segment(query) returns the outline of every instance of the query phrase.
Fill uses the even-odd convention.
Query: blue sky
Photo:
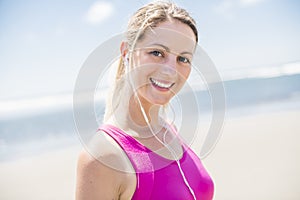
[[[129,17],[135,10],[149,1],[120,0],[104,1],[71,1],[45,0],[41,1],[23,0],[0,0],[0,100],[52,95],[65,92],[72,92],[79,69],[90,53],[102,42],[125,30],[126,24]],[[205,0],[191,1],[175,0],[175,2],[188,10],[197,21],[200,34],[200,44],[206,51],[221,72],[231,68],[236,69],[248,67],[271,66],[300,60],[300,2],[295,0]]]

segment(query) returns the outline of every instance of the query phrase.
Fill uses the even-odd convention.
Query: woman
[[[79,157],[78,166],[76,200],[115,199],[182,199],[199,199],[207,200],[213,198],[213,182],[202,165],[199,159],[187,145],[179,138],[174,125],[166,121],[161,113],[162,108],[180,91],[191,71],[191,63],[198,40],[198,35],[195,22],[184,9],[177,7],[174,3],[164,2],[153,2],[139,9],[132,17],[129,23],[125,41],[122,42],[120,47],[121,55],[114,86],[108,99],[103,123],[89,147],[89,152],[83,151]]]

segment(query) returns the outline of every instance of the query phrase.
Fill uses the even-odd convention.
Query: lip
[[[170,90],[170,88],[176,83],[172,82],[166,81],[158,79],[152,78],[151,76],[150,81],[152,85],[152,86],[161,91],[166,91]]]

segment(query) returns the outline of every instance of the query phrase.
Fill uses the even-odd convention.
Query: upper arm
[[[93,137],[87,146],[88,151],[83,150],[79,156],[77,170],[76,200],[78,200],[113,199],[123,198],[128,200],[135,190],[136,181],[135,172],[126,154],[118,144],[110,137],[100,131]]]
[[[83,150],[79,156],[77,170],[77,175],[76,196],[76,200],[93,200],[100,199],[98,200],[105,199],[119,199],[120,192],[119,190],[121,182],[120,177],[117,171],[105,165],[96,159],[87,152]]]

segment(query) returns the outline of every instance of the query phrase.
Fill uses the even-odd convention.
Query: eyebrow
[[[158,43],[154,43],[150,45],[150,46],[154,45],[159,46],[163,48],[168,52],[171,52],[170,49],[166,46],[162,44]],[[193,56],[193,53],[186,51],[182,52],[178,54],[189,54]]]

